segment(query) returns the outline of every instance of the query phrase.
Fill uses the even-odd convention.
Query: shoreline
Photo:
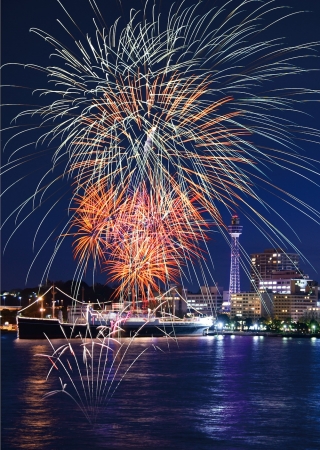
[[[305,338],[303,339],[310,338],[308,339],[315,338],[320,339],[320,333],[297,333],[295,332],[287,333],[264,331],[210,331],[210,330],[202,336],[241,336],[245,337],[249,336],[253,337],[258,336],[264,337],[283,338]],[[0,334],[10,334],[17,333],[17,326],[11,328],[7,327],[0,327]],[[186,336],[189,337],[201,337],[199,336]],[[137,336],[138,339],[141,336]],[[177,337],[182,337],[181,335]]]
[[[210,331],[205,335],[210,336],[258,336],[269,337],[292,338],[320,338],[320,333],[298,333],[294,332],[288,333],[275,332],[265,331],[224,331],[218,332],[214,331],[210,332]]]

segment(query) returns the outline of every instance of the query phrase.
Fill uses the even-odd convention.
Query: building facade
[[[190,292],[187,293],[187,302],[188,306],[191,310],[195,310],[202,314],[209,315],[214,315],[221,309],[223,300],[223,288],[216,286],[201,286],[200,293],[194,294]]]
[[[317,304],[317,288],[316,291],[310,294],[302,293],[276,294],[272,293],[253,293],[251,292],[232,294],[231,299],[231,317],[236,317],[244,319],[250,318],[256,321],[261,317],[268,318],[276,318],[282,321],[290,319],[296,322],[303,317],[320,317],[320,308]]]
[[[231,317],[235,317],[243,319],[250,318],[257,321],[260,317],[268,318],[273,316],[273,294],[265,293],[242,292],[240,293],[236,293],[231,295]]]
[[[266,291],[276,293],[283,294],[302,293],[306,293],[308,294],[314,292],[317,285],[315,281],[309,279],[308,275],[304,275],[297,271],[276,271],[271,274],[271,278],[267,280],[259,280],[259,291],[262,292]]]
[[[275,294],[273,298],[274,313],[274,317],[280,320],[285,320],[289,318],[296,322],[300,319],[300,318],[319,314],[320,310],[317,306],[317,297],[314,295],[307,295],[300,293],[302,294]]]
[[[251,267],[250,271],[251,279],[251,291],[255,293],[259,288],[260,281],[265,281],[272,280],[273,274],[277,272],[295,271],[298,274],[299,255],[295,253],[286,253],[279,249],[265,249],[264,252],[260,253],[251,254]]]

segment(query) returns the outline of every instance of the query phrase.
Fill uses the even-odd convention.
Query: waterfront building
[[[248,318],[255,320],[261,317],[272,317],[281,320],[291,319],[296,322],[303,317],[320,317],[320,309],[317,303],[318,297],[318,285],[315,281],[304,278],[289,279],[282,278],[274,280],[277,282],[274,285],[269,279],[267,283],[260,282],[261,289],[259,293],[247,292],[231,294],[231,317]]]
[[[302,277],[300,278],[287,279],[283,278],[275,279],[276,284],[260,284],[263,288],[268,290],[269,294],[273,296],[273,315],[280,320],[285,320],[289,318],[296,322],[302,317],[313,315],[317,315],[320,310],[317,304],[318,296],[318,283],[312,280]]]
[[[200,293],[195,294],[190,292],[187,293],[187,300],[188,308],[193,309],[198,311],[202,314],[208,315],[212,315],[221,309],[223,301],[223,287],[213,286],[200,286]]]
[[[259,280],[259,291],[262,292],[266,291],[276,293],[285,294],[311,292],[317,284],[315,281],[309,279],[308,275],[304,275],[298,271],[276,271],[271,274],[271,278],[266,280]]]
[[[317,297],[314,295],[306,295],[301,293],[299,294],[274,294],[273,298],[274,316],[280,320],[285,320],[289,318],[296,322],[303,317],[310,317],[314,316],[319,317],[320,309],[317,305]]]
[[[272,280],[273,275],[277,272],[281,272],[294,271],[296,274],[295,278],[297,278],[300,272],[297,268],[299,263],[299,255],[295,253],[285,253],[282,249],[266,249],[261,253],[255,253],[250,255],[251,259],[251,267],[250,271],[251,279],[251,291],[254,292],[258,289],[261,281],[265,281]]]
[[[265,293],[241,292],[239,293],[233,293],[231,296],[231,317],[237,317],[243,319],[250,318],[254,320],[254,321],[262,317],[268,318],[273,316],[273,294],[264,292]]]

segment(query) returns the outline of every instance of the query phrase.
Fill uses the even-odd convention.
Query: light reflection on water
[[[57,376],[45,381],[49,366],[47,360],[33,355],[49,352],[49,345],[44,341],[19,341],[7,335],[2,337],[2,448],[13,449],[69,450],[73,448],[81,449],[146,449],[205,450],[215,448],[230,450],[235,449],[288,449],[315,450],[320,448],[320,339],[293,339],[221,336],[179,339],[178,345],[172,342],[168,345],[165,339],[154,340],[165,352],[156,351],[152,348],[137,361],[123,381],[107,408],[101,408],[97,426],[93,430],[71,400],[61,394],[45,399],[43,395],[57,386]],[[149,339],[135,340],[133,351],[137,353],[150,344]]]

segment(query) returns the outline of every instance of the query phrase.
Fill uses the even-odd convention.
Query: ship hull
[[[96,338],[103,328],[101,326],[93,325],[89,326],[86,324],[78,324],[62,323],[57,319],[42,319],[18,317],[17,320],[17,337],[20,339],[52,339],[77,338],[86,336]]]
[[[159,323],[147,322],[146,324],[142,324],[126,323],[120,325],[122,337],[131,337],[135,336],[142,337],[161,337],[168,336],[172,337],[181,336],[199,336],[204,334],[204,331],[209,327],[199,323],[185,322],[175,322]]]
[[[204,325],[196,322],[170,322],[152,321],[143,323],[135,322],[124,322],[120,324],[112,331],[109,326],[97,325],[61,323],[58,319],[42,319],[21,317],[17,317],[18,335],[18,339],[59,339],[68,338],[90,337],[94,338],[106,336],[110,333],[114,337],[161,337],[168,336],[172,337],[181,336],[195,336],[203,335],[208,328],[208,325]]]

